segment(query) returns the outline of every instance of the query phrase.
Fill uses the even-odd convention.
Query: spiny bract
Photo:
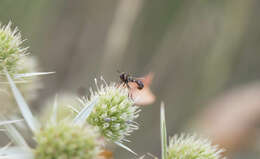
[[[45,108],[41,111],[40,118],[42,122],[43,120],[43,122],[50,119],[52,115],[50,112],[52,112],[54,103],[56,103],[58,107],[57,108],[57,113],[56,120],[58,121],[62,121],[62,120],[75,117],[76,113],[73,111],[80,108],[75,108],[73,107],[80,106],[80,102],[77,99],[76,95],[69,93],[64,93],[62,94],[58,94],[55,98],[51,98],[48,100],[47,100],[45,104],[43,104],[42,108]]]

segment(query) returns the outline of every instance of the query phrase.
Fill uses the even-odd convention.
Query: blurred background
[[[31,54],[37,58],[42,71],[56,71],[55,75],[42,77],[44,88],[38,91],[40,97],[31,103],[37,112],[41,111],[45,101],[58,93],[81,93],[87,92],[88,88],[94,85],[94,78],[103,75],[107,81],[119,81],[117,70],[131,72],[135,76],[143,76],[151,72],[155,73],[151,86],[152,91],[156,97],[156,102],[150,105],[142,107],[142,113],[138,120],[141,126],[129,139],[133,142],[126,144],[139,154],[149,152],[160,157],[159,108],[160,102],[164,101],[166,105],[166,118],[168,135],[172,136],[177,133],[186,132],[194,132],[198,134],[207,136],[215,143],[226,149],[226,154],[229,158],[240,159],[258,159],[260,154],[260,52],[260,26],[259,13],[260,1],[256,0],[195,0],[166,0],[162,1],[154,0],[80,0],[76,1],[62,0],[0,0],[0,20],[4,25],[10,21],[21,30],[23,37],[27,39],[26,45],[30,47]],[[115,158],[133,158],[132,154],[120,148],[115,147]]]

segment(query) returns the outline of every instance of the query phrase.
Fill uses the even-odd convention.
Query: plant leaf
[[[51,122],[56,123],[57,121],[57,115],[58,111],[57,113],[58,109],[58,105],[57,101],[58,95],[56,95],[54,101],[52,113],[51,120]]]
[[[167,159],[167,133],[166,128],[165,113],[165,107],[163,102],[161,103],[160,116],[160,121],[161,137],[161,149],[162,159]]]
[[[94,99],[92,103],[85,105],[83,108],[73,120],[73,123],[77,125],[83,125],[86,121],[86,120],[91,113],[94,108],[94,107],[96,104],[98,100],[98,98],[97,98],[95,99]]]
[[[22,147],[26,147],[29,148],[29,147],[25,140],[22,136],[14,126],[10,124],[6,124],[8,125],[4,125],[7,131],[6,130],[6,135],[18,146]]]
[[[132,150],[123,144],[119,142],[116,142],[114,143],[121,147],[130,152],[137,156],[139,155]]]
[[[70,105],[67,105],[67,108],[70,109],[71,109],[71,111],[78,114],[79,112],[77,109]]]
[[[29,83],[29,81],[24,80],[20,81],[12,81],[17,84],[24,83]],[[9,82],[0,82],[0,84],[9,84]]]
[[[148,153],[146,154],[154,159],[158,159],[159,158],[150,153]]]
[[[144,159],[145,157],[145,155],[142,156],[137,159]]]
[[[14,96],[18,106],[22,114],[25,119],[25,120],[32,131],[35,132],[40,128],[40,124],[39,123],[36,119],[32,114],[32,113],[29,108],[25,100],[21,94],[19,90],[7,71],[4,68],[4,72],[7,78],[9,83]]]
[[[6,147],[8,148],[0,149],[0,159],[34,159],[34,157],[33,153],[30,149],[17,147]]]
[[[14,77],[15,78],[30,77],[44,75],[50,74],[54,74],[56,72],[33,72],[31,73],[27,73],[19,74],[15,74]]]
[[[0,126],[1,126],[14,123],[23,121],[23,119],[18,119],[16,120],[12,120],[4,121],[0,121]]]

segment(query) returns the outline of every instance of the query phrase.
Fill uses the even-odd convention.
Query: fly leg
[[[128,97],[132,99],[133,99],[133,98],[132,94],[131,89],[128,83],[125,83],[128,89]]]

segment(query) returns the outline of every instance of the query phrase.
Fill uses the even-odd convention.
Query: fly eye
[[[124,79],[124,74],[121,74],[120,77],[120,79]]]
[[[137,86],[138,84],[138,89],[140,89],[141,90],[144,86],[143,82],[138,80],[137,82],[136,80]]]

